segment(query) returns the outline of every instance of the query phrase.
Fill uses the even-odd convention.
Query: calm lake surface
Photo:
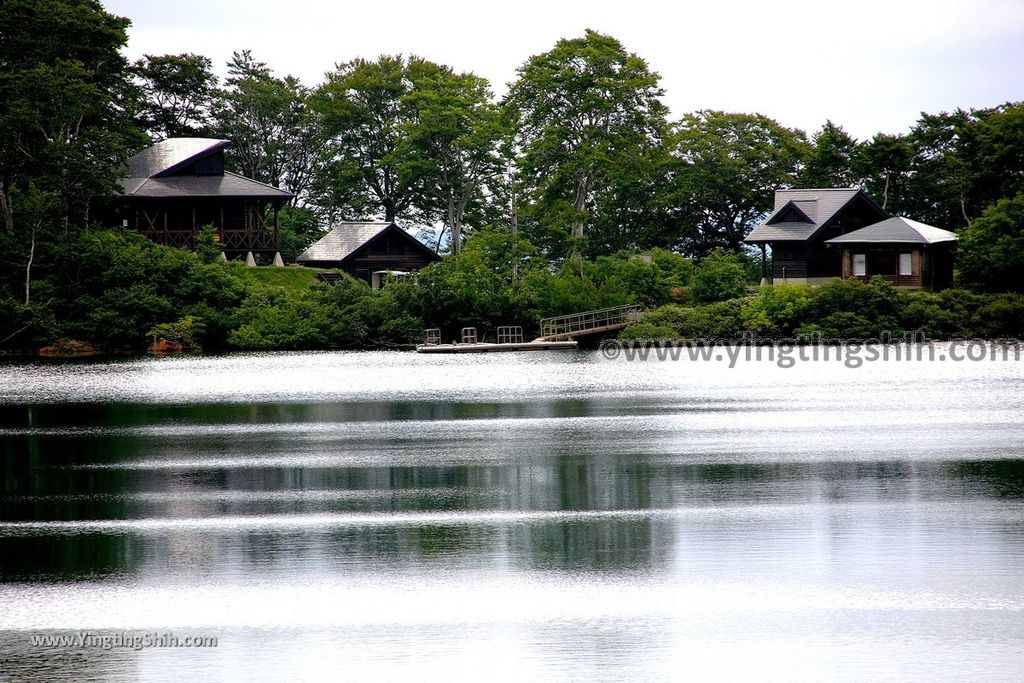
[[[633,680],[1021,680],[1024,663],[1024,362],[877,362],[855,369],[824,361],[783,369],[770,362],[610,362],[597,352],[545,352],[451,357],[382,352],[245,355],[84,363],[0,363],[0,681]],[[79,636],[83,631],[99,636],[166,634],[217,638],[217,648],[74,647],[43,644],[39,636]]]

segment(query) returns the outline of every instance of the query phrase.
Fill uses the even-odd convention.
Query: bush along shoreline
[[[696,340],[740,341],[902,339],[909,333],[928,340],[1024,338],[1024,296],[1014,293],[983,293],[960,288],[941,291],[898,289],[883,280],[837,280],[817,287],[784,283],[756,287],[761,265],[746,256],[717,251],[697,262],[664,250],[564,262],[557,270],[530,243],[498,229],[478,231],[460,252],[377,291],[346,275],[330,286],[317,278],[318,271],[301,267],[253,268],[222,262],[216,249],[199,249],[194,253],[161,246],[127,230],[78,230],[39,246],[28,304],[9,298],[0,299],[0,324],[11,336],[2,346],[5,354],[62,357],[151,353],[408,348],[422,340],[423,328],[440,327],[443,340],[456,339],[461,327],[475,326],[484,341],[501,325],[521,325],[528,336],[536,332],[543,317],[627,304],[641,304],[645,310],[640,320],[619,334],[619,340],[655,340],[678,343]]]

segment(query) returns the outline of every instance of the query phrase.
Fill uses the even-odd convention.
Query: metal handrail
[[[640,311],[640,305],[627,305],[594,310],[542,319],[540,325],[541,337],[556,336],[582,332],[617,325],[624,325],[634,320]]]

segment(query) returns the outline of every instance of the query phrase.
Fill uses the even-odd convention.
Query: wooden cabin
[[[888,218],[888,214],[859,188],[831,188],[827,189],[782,189],[776,191],[773,211],[765,221],[753,229],[744,241],[761,247],[763,256],[768,246],[772,255],[771,281],[809,284],[822,283],[842,276],[841,250],[827,247],[826,241]]]
[[[186,249],[194,247],[195,236],[202,227],[211,225],[216,229],[222,249],[229,258],[244,257],[251,252],[259,259],[269,261],[279,249],[279,208],[295,196],[288,192],[225,170],[224,151],[231,143],[226,140],[199,138],[171,138],[154,144],[129,159],[127,178],[122,180],[123,194],[111,200],[103,213],[111,220],[137,231],[158,243]]]
[[[924,287],[939,289],[951,286],[953,281],[953,266],[957,237],[954,233],[902,217],[894,217],[827,241],[827,245],[841,249],[842,278],[856,278],[866,281],[878,275],[900,287]]]
[[[299,255],[295,260],[300,264],[311,267],[339,269],[378,288],[381,284],[382,276],[408,274],[440,259],[437,254],[393,222],[350,222],[335,224],[326,235]]]
[[[761,246],[765,281],[810,284],[820,284],[833,279],[856,277],[864,279],[879,275],[899,286],[943,288],[952,284],[956,234],[901,217],[891,217],[860,188],[827,188],[823,189],[781,189],[776,191],[773,212],[744,239],[746,243]],[[767,268],[767,248],[772,254],[771,273]]]

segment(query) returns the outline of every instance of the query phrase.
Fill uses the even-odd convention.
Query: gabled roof
[[[902,217],[893,217],[826,241],[827,244],[888,243],[919,244],[931,244],[945,242],[956,241],[958,237],[955,233],[938,228]]]
[[[756,226],[743,241],[750,243],[758,243],[780,241],[807,241],[824,227],[848,204],[859,195],[870,201],[860,188],[813,188],[811,189],[784,189],[776,190],[773,211],[766,221]],[[791,221],[773,222],[782,216],[790,205],[799,209],[811,222],[807,223]]]
[[[816,223],[815,218],[811,217],[817,215],[817,204],[816,200],[793,201],[791,200],[782,207],[774,212],[765,223],[774,225],[785,222],[794,223]],[[797,220],[784,221],[782,219],[792,216]]]
[[[132,178],[149,178],[168,174],[181,167],[224,149],[231,144],[228,140],[201,138],[170,138],[154,144],[131,157],[128,163],[128,176]]]
[[[120,179],[124,196],[143,198],[207,197],[254,198],[284,201],[293,198],[293,194],[267,184],[229,172],[218,175],[171,175],[176,171],[208,156],[219,153],[231,144],[228,140],[201,138],[169,138],[150,146],[130,158],[128,164],[128,177]]]
[[[413,245],[434,258],[438,258],[434,252],[392,222],[349,222],[335,224],[328,233],[296,257],[296,262],[340,262],[350,257],[357,251],[391,228],[404,237]]]

